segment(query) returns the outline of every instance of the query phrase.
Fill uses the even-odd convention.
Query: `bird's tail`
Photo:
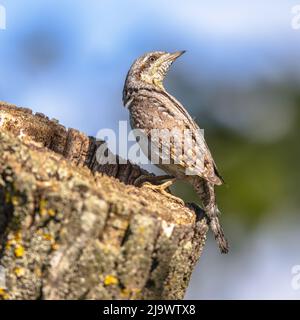
[[[208,217],[210,227],[214,235],[220,249],[221,253],[228,253],[229,249],[229,247],[227,239],[226,239],[222,228],[220,224],[219,219],[217,215],[216,211],[219,212],[216,206],[216,210],[213,211],[213,213],[208,213],[208,210],[206,213]],[[213,215],[213,217],[209,217],[212,215]]]
[[[194,185],[195,190],[199,196],[201,200],[204,207],[204,210],[209,221],[209,225],[212,231],[220,249],[221,253],[228,253],[229,249],[228,241],[226,239],[222,228],[219,221],[219,211],[216,203],[215,196],[214,185],[201,178],[195,180]]]

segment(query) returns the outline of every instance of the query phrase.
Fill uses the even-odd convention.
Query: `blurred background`
[[[165,83],[167,90],[181,101],[205,131],[207,141],[227,184],[218,188],[219,207],[223,213],[221,218],[231,245],[231,252],[228,256],[221,255],[211,235],[191,280],[186,298],[195,299],[225,298],[268,299],[282,298],[300,299],[300,291],[292,288],[292,266],[300,264],[300,217],[299,213],[300,165],[299,130],[300,120],[300,31],[291,27],[292,14],[291,9],[297,0],[259,1],[216,0],[204,1],[135,1],[31,0],[0,0],[0,4],[6,8],[7,29],[0,32],[0,100],[27,107],[57,119],[66,126],[74,127],[94,137],[101,128],[118,129],[118,120],[128,120],[128,112],[122,107],[121,96],[125,76],[133,60],[145,52],[155,50],[173,51],[186,49],[187,53],[174,64]],[[198,201],[191,188],[178,183],[174,192],[190,201]]]

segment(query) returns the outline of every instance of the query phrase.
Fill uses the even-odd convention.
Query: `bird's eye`
[[[149,59],[150,62],[154,62],[156,60],[154,56],[151,56]]]

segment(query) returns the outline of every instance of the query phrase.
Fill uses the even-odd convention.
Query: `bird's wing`
[[[131,116],[133,117],[134,122],[138,122],[138,128],[144,129],[153,147],[160,152],[161,158],[169,159],[188,174],[191,175],[197,175],[216,185],[222,184],[222,180],[218,172],[214,161],[204,138],[203,133],[181,104],[174,98],[168,95],[152,95],[151,97],[147,94],[135,98],[132,104]],[[170,148],[162,148],[164,140],[153,133],[153,129],[162,130],[166,129],[171,133]],[[145,118],[145,113],[148,117],[147,121],[140,121]]]
[[[195,130],[196,134],[196,147],[194,148],[198,155],[204,155],[203,160],[198,163],[203,168],[204,165],[204,170],[201,176],[210,182],[215,183],[213,184],[221,185],[224,181],[221,175],[218,170],[217,166],[212,156],[204,137],[204,130],[201,130],[197,124],[180,102],[176,98],[171,95],[167,93],[168,98],[172,101],[178,111],[178,117],[184,121],[190,130]],[[201,168],[199,166],[195,166],[197,171],[202,172]]]

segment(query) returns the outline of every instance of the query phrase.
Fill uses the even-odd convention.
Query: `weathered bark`
[[[144,187],[138,188],[131,185],[138,177],[146,172],[135,165],[129,164],[102,166],[97,163],[95,156],[97,148],[101,143],[73,129],[67,130],[56,121],[39,114],[33,115],[30,110],[0,103],[0,265],[5,272],[6,282],[4,287],[0,289],[0,297],[11,299],[183,299],[193,268],[203,249],[208,228],[206,218],[197,216],[194,211]]]

